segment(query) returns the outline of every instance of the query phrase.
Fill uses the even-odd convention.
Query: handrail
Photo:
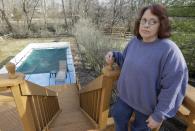
[[[27,95],[31,96],[29,95],[44,96],[57,96],[59,95],[55,92],[49,89],[36,84],[26,80],[23,88],[21,88],[21,91],[22,95]]]
[[[80,95],[82,93],[86,93],[88,92],[97,90],[103,88],[102,83],[103,77],[106,76],[112,78],[113,81],[116,81],[118,78],[120,73],[120,69],[116,66],[116,67],[107,66],[103,68],[102,71],[103,74],[98,77],[94,80],[93,80],[88,84],[79,90]]]
[[[103,129],[106,127],[108,116],[109,107],[111,95],[112,88],[115,81],[119,75],[120,72],[119,69],[112,69],[112,67],[111,66],[107,66],[102,70],[103,74],[98,77],[94,80],[88,84],[83,88],[79,91],[80,99],[80,105],[82,110],[90,117],[92,121],[98,128]]]
[[[80,90],[79,91],[80,95],[82,93],[85,93],[97,90],[102,88],[101,84],[102,86],[102,83],[103,75],[100,75],[100,76],[96,78],[96,79],[92,81],[83,88]]]
[[[194,109],[191,111],[195,113],[195,88],[190,85],[188,85],[188,87],[185,98],[183,104],[187,106],[191,109]]]
[[[180,108],[179,109],[178,113],[177,113],[179,117],[180,117],[187,123],[188,127],[187,126],[187,131],[194,131],[195,129],[195,88],[190,85],[188,85],[186,93],[186,95],[182,104]]]
[[[11,63],[9,63],[8,67],[6,64],[6,68],[8,68],[8,74],[6,74],[0,75],[0,88],[5,89],[10,89],[12,93],[18,112],[23,124],[24,128],[25,131],[37,131],[48,130],[48,126],[51,122],[59,113],[61,111],[59,105],[57,95],[57,93],[47,88],[43,87],[40,86],[31,82],[24,80],[24,74],[20,73],[15,73],[15,66]]]
[[[0,88],[3,88],[11,86],[15,86],[23,82],[24,76],[24,74],[20,73],[16,73],[17,77],[16,78],[18,79],[9,79],[8,75],[9,76],[8,74],[1,74],[0,77]]]

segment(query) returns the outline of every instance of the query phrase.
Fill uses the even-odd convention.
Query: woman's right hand
[[[105,59],[107,64],[109,64],[109,65],[114,63],[114,60],[113,53],[114,52],[110,51],[106,54]]]

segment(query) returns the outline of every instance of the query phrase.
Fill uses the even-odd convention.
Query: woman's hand
[[[114,63],[113,52],[110,51],[106,54],[105,59],[107,64],[109,64],[109,65]]]
[[[146,121],[148,123],[147,126],[152,129],[157,128],[159,128],[161,126],[162,122],[160,122],[160,123],[156,121],[150,116],[149,117]]]

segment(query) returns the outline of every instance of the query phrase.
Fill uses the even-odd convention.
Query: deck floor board
[[[50,131],[82,131],[91,130],[95,128],[88,118],[84,115],[80,109],[79,102],[79,97],[77,89],[75,85],[68,85],[64,86],[60,86],[51,88],[53,90],[57,92],[58,92],[58,98],[60,106],[60,108],[63,110],[50,126]]]

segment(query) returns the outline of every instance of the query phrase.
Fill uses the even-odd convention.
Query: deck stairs
[[[94,128],[92,124],[88,118],[81,112],[79,102],[79,98],[78,91],[76,87],[76,85],[66,85],[62,86],[58,86],[50,88],[58,93],[58,99],[61,111],[61,112],[54,122],[51,125],[49,129],[51,131],[83,131],[91,129],[95,129]]]
[[[80,109],[79,96],[78,89],[76,84],[71,84],[73,85],[55,86],[54,86],[51,88],[52,90],[57,92],[58,94],[58,99],[60,107],[61,111],[62,110],[58,117],[55,119],[49,127],[49,131],[98,131],[95,127],[94,125],[85,113]],[[108,129],[105,131],[111,131],[111,129],[115,129],[111,126],[112,125],[108,123]]]

